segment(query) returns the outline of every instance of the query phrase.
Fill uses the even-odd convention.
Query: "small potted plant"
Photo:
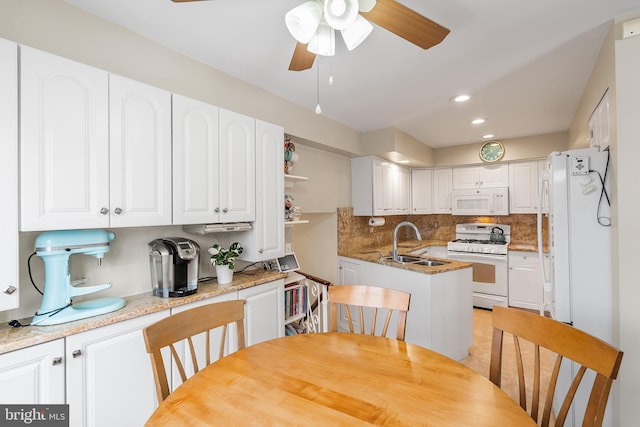
[[[235,268],[234,260],[243,252],[243,248],[238,242],[234,242],[228,248],[224,248],[217,244],[213,244],[208,250],[211,256],[211,265],[214,265],[216,269],[216,273],[218,284],[228,284],[232,282],[233,272]]]

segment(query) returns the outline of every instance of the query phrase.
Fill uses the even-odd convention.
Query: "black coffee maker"
[[[200,247],[195,241],[180,237],[167,237],[153,240],[149,243],[150,251],[149,255],[151,272],[151,281],[154,295],[166,298],[171,297],[181,297],[193,294],[197,292]]]

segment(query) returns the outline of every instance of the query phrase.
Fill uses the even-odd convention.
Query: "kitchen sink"
[[[442,261],[428,260],[420,260],[422,261],[411,262],[412,265],[434,266],[439,266],[449,264],[449,262]]]
[[[420,257],[407,255],[399,255],[397,262],[404,264],[427,266],[431,267],[445,265],[450,263],[447,261],[443,261],[428,259]],[[383,258],[382,257],[381,262],[393,262],[392,256],[387,256]]]
[[[399,255],[397,260],[395,261],[402,263],[412,263],[423,260],[423,258],[417,256],[403,255]]]

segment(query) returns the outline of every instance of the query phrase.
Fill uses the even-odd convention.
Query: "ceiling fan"
[[[316,55],[331,56],[335,53],[335,30],[340,31],[348,49],[352,50],[357,46],[369,35],[373,28],[369,21],[426,50],[442,42],[450,30],[408,8],[394,0],[308,0],[285,14],[285,22],[290,32],[297,41],[289,67],[290,71],[300,71],[312,68]],[[177,2],[202,1],[200,0],[171,0]]]

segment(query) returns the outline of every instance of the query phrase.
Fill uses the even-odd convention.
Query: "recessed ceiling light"
[[[479,119],[475,119],[470,123],[475,124],[480,124],[485,123],[486,120],[481,118],[477,118]]]
[[[469,100],[471,96],[464,94],[454,97],[453,100],[455,102],[465,102]]]
[[[492,134],[487,134],[482,137],[485,139],[493,138],[496,135]]]

